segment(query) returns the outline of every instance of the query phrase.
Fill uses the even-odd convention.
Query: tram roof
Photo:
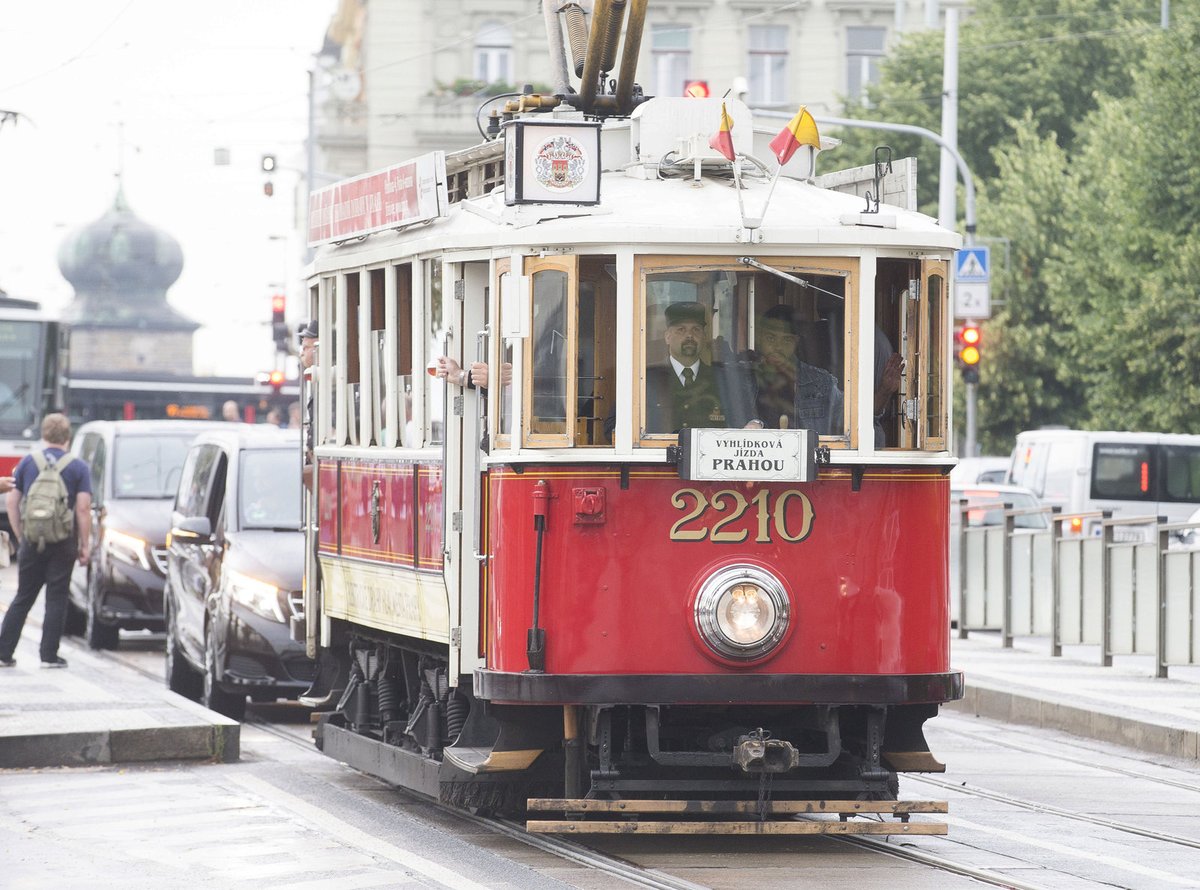
[[[605,124],[599,205],[529,203],[506,207],[503,187],[452,204],[446,215],[425,225],[369,235],[363,240],[321,248],[314,267],[317,272],[346,267],[347,263],[368,264],[441,251],[510,250],[596,245],[608,250],[631,244],[641,251],[713,254],[744,252],[752,243],[754,252],[785,254],[791,249],[807,253],[825,248],[841,252],[860,247],[951,251],[961,246],[961,237],[925,214],[883,204],[876,213],[866,213],[864,197],[821,187],[786,175],[779,176],[764,214],[763,209],[772,182],[766,175],[742,173],[741,203],[746,217],[763,217],[751,236],[744,220],[729,162],[704,160],[700,180],[693,179],[693,165],[680,163],[664,169],[657,162],[635,159],[637,136],[629,136],[629,121],[616,121]],[[456,157],[501,161],[499,140],[459,153]]]

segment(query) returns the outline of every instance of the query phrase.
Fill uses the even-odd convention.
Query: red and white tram
[[[66,327],[46,316],[37,302],[9,297],[4,291],[0,291],[0,475],[11,475],[17,464],[40,438],[41,422],[44,414],[64,408],[63,385],[66,361]],[[9,530],[5,500],[0,497],[0,522]]]
[[[745,106],[729,101],[740,170],[706,146],[721,120],[720,100],[650,99],[625,116],[514,110],[501,138],[447,157],[436,155],[315,194],[311,299],[322,334],[315,385],[313,513],[305,599],[307,640],[323,671],[308,700],[324,710],[317,737],[327,754],[456,804],[520,810],[531,796],[562,812],[607,800],[684,811],[786,813],[820,800],[894,801],[899,771],[940,771],[921,729],[942,703],[962,696],[962,675],[950,668],[947,561],[949,440],[948,265],[960,239],[928,217],[815,186],[799,157],[776,179],[773,166],[741,160],[772,157]],[[488,387],[465,388],[425,372],[443,354],[465,368],[486,362]],[[876,381],[893,349],[903,360],[898,392],[880,394]]]

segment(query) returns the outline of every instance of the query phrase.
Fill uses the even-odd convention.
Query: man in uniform
[[[702,345],[708,339],[706,310],[699,302],[679,302],[669,304],[664,311],[666,326],[664,338],[668,351],[668,362],[646,368],[646,433],[674,433],[683,428],[715,428],[761,426],[757,418],[747,421],[753,413],[743,393],[740,399],[735,391],[739,388],[726,379],[724,366],[714,367],[701,360]]]

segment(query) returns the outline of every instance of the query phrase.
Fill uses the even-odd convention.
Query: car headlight
[[[104,531],[104,544],[110,557],[132,565],[138,565],[144,569],[149,570],[148,545],[145,540],[107,527]]]
[[[279,588],[270,584],[232,570],[227,570],[225,574],[225,587],[232,599],[259,615],[283,623],[285,619],[279,602]]]
[[[780,581],[764,570],[751,566],[733,566],[718,571],[703,584],[695,603],[695,619],[697,628],[703,641],[719,655],[743,659],[754,659],[767,654],[777,646],[785,634],[790,620],[790,603]]]

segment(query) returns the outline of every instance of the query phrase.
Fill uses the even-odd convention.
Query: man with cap
[[[799,324],[791,307],[778,304],[765,312],[756,328],[756,358],[754,373],[756,410],[770,428],[807,428],[819,435],[841,435],[843,431],[843,397],[835,377],[826,370],[806,362],[799,355]]]
[[[646,432],[651,433],[673,433],[682,428],[719,428],[761,425],[756,419],[749,422],[741,415],[749,413],[745,398],[737,399],[727,381],[714,367],[701,361],[702,346],[707,339],[707,315],[704,306],[697,302],[676,302],[668,305],[664,311],[666,326],[664,338],[669,353],[667,364],[647,367],[646,392]]]
[[[318,342],[318,321],[314,319],[303,324],[297,334],[300,347],[299,361],[302,375],[306,382],[307,392],[303,421],[304,435],[304,457],[302,475],[304,485],[311,490],[313,479],[313,445],[314,439],[313,428],[315,423],[314,410],[314,392],[313,367],[316,361],[316,353]]]

